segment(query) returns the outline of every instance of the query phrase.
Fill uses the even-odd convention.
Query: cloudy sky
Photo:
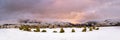
[[[33,19],[37,20],[52,21],[63,21],[77,23],[77,22],[81,22],[89,20],[107,19],[114,18],[119,18],[120,16],[119,17],[120,13],[120,0],[0,0],[0,21],[5,20],[20,19]]]

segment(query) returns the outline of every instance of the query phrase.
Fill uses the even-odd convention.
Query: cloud
[[[90,20],[99,19],[101,18],[101,14],[108,14],[106,15],[111,16],[111,14],[114,14],[112,13],[107,12],[110,11],[110,9],[112,9],[111,12],[114,12],[113,9],[116,10],[116,8],[110,8],[114,6],[112,6],[110,5],[119,6],[114,4],[116,4],[120,3],[120,2],[118,2],[116,1],[120,1],[118,0],[0,0],[0,20],[13,19],[25,19],[23,18],[28,19],[34,19],[39,20],[54,21],[61,21],[76,22],[80,22]],[[110,3],[111,3],[113,4],[107,5]],[[117,14],[113,15],[112,16],[117,16],[115,15]],[[107,7],[107,6],[111,6],[111,7]],[[118,3],[112,3],[115,2],[116,2]],[[104,9],[105,11],[105,12],[103,11]],[[105,17],[103,16],[102,16],[103,18]],[[120,11],[116,12],[117,13]]]

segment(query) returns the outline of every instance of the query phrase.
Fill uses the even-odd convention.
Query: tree
[[[114,25],[112,26],[120,26],[120,22],[118,22]]]
[[[75,32],[75,30],[73,28],[71,32]]]
[[[0,28],[2,28],[1,25]]]
[[[60,33],[64,33],[65,32],[63,28],[61,28],[60,31]]]
[[[92,26],[97,25],[97,22],[95,21],[89,21],[85,23],[88,25],[86,26]]]

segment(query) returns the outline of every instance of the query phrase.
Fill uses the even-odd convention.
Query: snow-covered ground
[[[75,33],[71,33],[71,29],[73,28],[65,28],[64,27],[65,33],[58,33],[60,32],[56,33],[51,32],[54,30],[55,30],[59,31],[60,29],[59,28],[53,29],[45,29],[48,31],[46,33],[38,32],[30,32],[22,31],[18,29],[0,29],[0,40],[120,40],[120,27],[101,27],[100,30],[89,31],[85,32],[81,32],[82,29],[80,28],[74,28],[76,31]]]

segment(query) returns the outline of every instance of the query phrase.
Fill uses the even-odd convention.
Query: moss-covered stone
[[[89,31],[93,31],[93,28],[91,27],[90,26]]]
[[[55,33],[57,33],[57,31],[52,31]]]
[[[71,32],[75,32],[75,28],[74,30],[73,28]]]
[[[82,31],[82,32],[86,32],[87,30],[85,27]]]
[[[23,28],[21,27],[19,27],[19,30],[23,30]]]
[[[65,32],[63,28],[61,28],[60,31],[60,33],[64,33]]]
[[[41,32],[48,32],[46,30],[42,30]]]
[[[34,28],[37,29],[33,31],[35,32],[40,32],[40,28],[36,27],[38,28]]]
[[[99,30],[99,28],[94,29],[97,30]]]
[[[94,27],[93,25],[93,29],[96,29],[95,25]]]

